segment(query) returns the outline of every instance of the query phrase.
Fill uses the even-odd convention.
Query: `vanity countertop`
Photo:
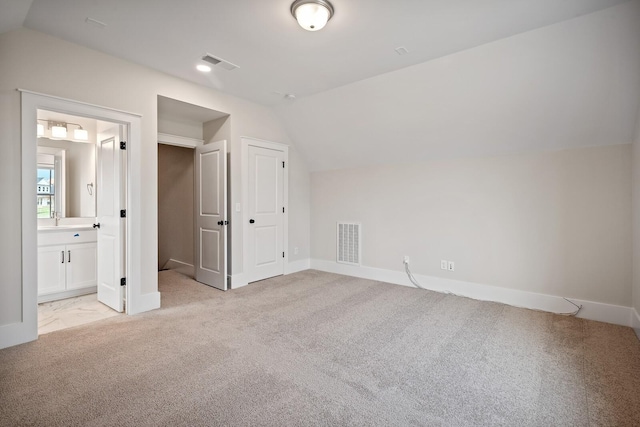
[[[45,232],[66,231],[84,230],[83,231],[89,230],[93,230],[92,224],[78,224],[74,225],[69,225],[47,226],[42,226],[38,227],[38,232]]]

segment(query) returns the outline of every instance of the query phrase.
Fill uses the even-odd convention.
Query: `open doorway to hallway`
[[[230,139],[229,114],[198,106],[158,95],[158,271],[173,270],[195,279],[196,259],[200,250],[209,247],[205,242],[197,246],[202,235],[197,236],[195,223],[198,199],[195,194],[197,189],[196,172],[196,148],[204,146],[214,141]],[[221,250],[228,251],[229,247],[225,245]],[[227,162],[226,156],[222,161]]]

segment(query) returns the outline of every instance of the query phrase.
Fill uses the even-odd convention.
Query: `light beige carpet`
[[[141,315],[118,317],[48,334],[34,342],[0,351],[0,426],[24,425],[133,426],[263,425],[278,426],[321,425],[401,426],[405,425],[606,426],[640,425],[640,343],[629,328],[538,312],[311,270],[256,283],[227,293],[208,288],[170,270],[159,274],[163,309]]]

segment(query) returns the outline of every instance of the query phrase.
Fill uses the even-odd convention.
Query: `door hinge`
[[[285,252],[283,252],[282,255],[283,259],[285,256]]]
[[[126,150],[126,141],[120,141],[120,149],[122,150]]]
[[[283,160],[282,165],[282,167],[285,168],[285,163]]]
[[[283,207],[282,210],[283,213],[285,213],[285,207]]]
[[[120,281],[120,285],[122,286],[126,286],[126,278],[121,278]]]
[[[120,217],[122,218],[126,218],[126,210],[120,210]]]

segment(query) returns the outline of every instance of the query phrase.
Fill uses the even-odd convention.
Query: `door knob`
[[[249,221],[251,224],[255,223],[255,220],[254,219],[250,219]]]
[[[218,221],[217,224],[220,225],[224,225],[224,222],[222,221]]]
[[[99,229],[100,227],[100,223],[96,223],[98,224],[93,224],[93,228],[95,229],[95,228]]]

